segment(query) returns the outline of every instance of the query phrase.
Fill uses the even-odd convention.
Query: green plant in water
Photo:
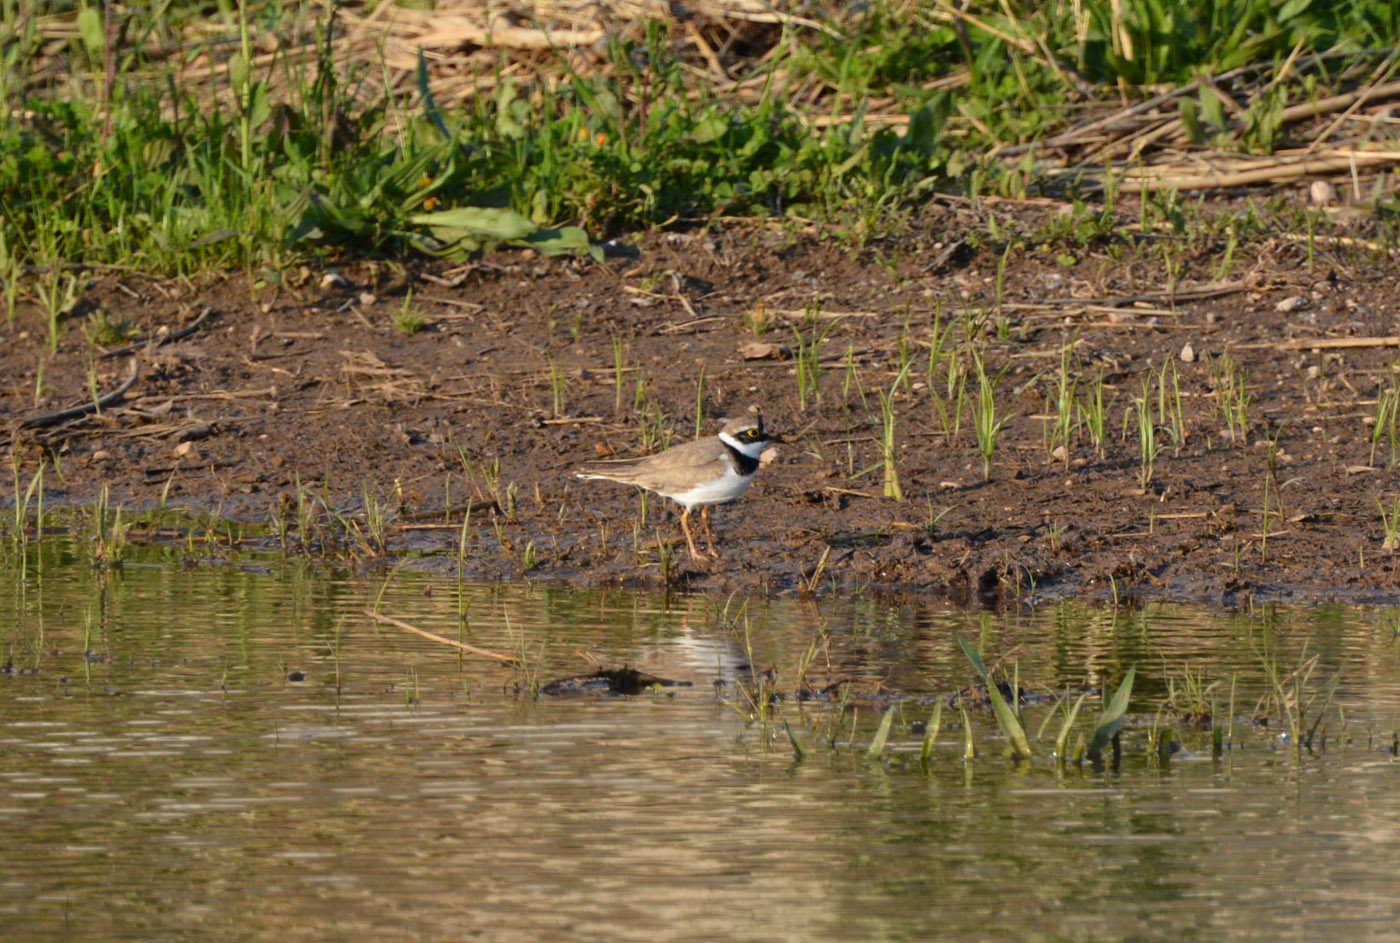
[[[1119,755],[1118,736],[1125,719],[1135,675],[1135,666],[1130,666],[1118,689],[1103,709],[1088,746],[1087,755],[1090,761],[1097,764],[1102,761],[1103,749],[1112,742],[1115,757]]]
[[[892,724],[893,717],[897,709],[898,704],[891,704],[885,711],[880,724],[866,752],[866,760],[873,762],[879,759],[884,750]]]
[[[1008,703],[984,665],[981,656],[958,634],[957,640],[964,653],[985,685],[995,718],[1008,740],[1008,749],[1012,756],[1018,759],[1029,759],[1032,754],[1024,728],[1012,707]]]
[[[1083,692],[1071,707],[1067,700],[1061,701],[1064,706],[1064,717],[1055,741],[1055,756],[1058,764],[1064,765],[1068,758],[1067,750],[1069,736],[1082,705],[1088,696],[1088,692]]]
[[[35,539],[42,539],[43,525],[44,474],[48,460],[41,457],[39,465],[21,496],[21,483],[20,460],[18,452],[12,452],[11,459],[13,482],[13,496],[14,528],[11,537],[22,547],[27,543],[28,533],[27,525],[30,505],[37,502],[37,509],[35,517]]]
[[[1277,651],[1266,637],[1260,652],[1266,676],[1269,680],[1278,714],[1285,724],[1297,756],[1304,749],[1312,751],[1316,733],[1322,722],[1340,681],[1341,673],[1340,667],[1325,687],[1309,692],[1310,679],[1321,661],[1321,655],[1308,656],[1306,642],[1300,654],[1298,665],[1286,674],[1280,670]],[[1322,703],[1311,723],[1308,723],[1309,714],[1320,699]]]
[[[964,701],[960,696],[957,700],[963,732],[963,756],[964,762],[970,762],[976,758],[976,753],[971,722]]]
[[[941,699],[936,699],[925,729],[925,735],[922,742],[920,757],[921,763],[926,766],[929,764],[936,741],[941,729],[943,703]]]
[[[523,692],[532,700],[538,699],[540,688],[540,677],[547,645],[547,638],[541,637],[533,651],[525,633],[515,629],[508,612],[501,610],[508,637],[510,641],[513,659],[512,666],[516,676],[517,690]]]
[[[784,718],[783,726],[796,762],[801,762],[805,757],[806,752],[798,740],[788,721]]]
[[[109,504],[108,488],[105,481],[101,486],[93,508],[92,517],[96,532],[94,536],[95,541],[94,558],[98,565],[118,568],[123,565],[127,546],[127,534],[131,524],[123,522],[123,513],[120,507],[112,509]],[[109,526],[109,512],[111,517]]]

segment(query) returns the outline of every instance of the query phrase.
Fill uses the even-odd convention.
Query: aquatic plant
[[[941,730],[943,701],[935,698],[930,716],[926,723],[925,734],[921,745],[920,758],[922,763],[926,765],[930,762],[935,743]]]
[[[894,714],[898,708],[898,704],[890,704],[884,713],[880,724],[865,754],[868,761],[877,761],[884,750],[890,731]]]
[[[1118,737],[1125,720],[1135,675],[1135,666],[1130,666],[1118,688],[1112,697],[1105,705],[1091,737],[1086,753],[1089,760],[1096,764],[1102,762],[1103,748],[1113,743],[1115,758],[1121,753]]]
[[[1024,728],[1012,708],[1008,703],[984,665],[981,656],[958,634],[957,641],[985,686],[997,723],[1007,737],[1009,752],[1017,759],[1029,759],[1032,754]],[[1017,691],[1013,686],[1012,693],[1013,698],[1017,697]]]

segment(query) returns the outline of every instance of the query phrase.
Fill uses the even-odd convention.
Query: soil
[[[46,454],[45,506],[90,506],[105,483],[111,504],[135,510],[167,505],[230,520],[282,526],[317,553],[395,560],[455,573],[464,507],[473,507],[464,572],[473,579],[521,579],[725,592],[884,591],[971,603],[1067,596],[1200,600],[1239,606],[1256,600],[1395,600],[1398,561],[1386,545],[1384,518],[1399,495],[1389,423],[1372,452],[1379,391],[1393,383],[1400,277],[1385,255],[1344,240],[1277,237],[1228,248],[1224,235],[1181,250],[1174,286],[1154,237],[1131,234],[1137,211],[1125,209],[1122,229],[1092,245],[1035,242],[1059,211],[1036,203],[939,204],[897,235],[856,246],[809,226],[731,222],[609,245],[606,262],[499,251],[464,265],[355,260],[283,273],[275,289],[265,273],[160,280],[121,272],[95,275],[53,355],[41,314],[25,306],[0,332],[0,422],[26,485]],[[645,511],[633,487],[574,478],[577,466],[602,455],[640,455],[650,430],[693,437],[698,393],[708,436],[724,417],[754,406],[786,441],[741,499],[713,510],[718,560],[689,560],[674,507],[653,495]],[[960,347],[964,323],[984,313],[985,363],[1005,422],[985,481],[969,405],[956,432],[941,419],[926,374],[935,315]],[[1081,393],[1102,374],[1108,411],[1101,455],[1080,422],[1067,449],[1052,455],[1053,392],[1067,343]],[[1124,419],[1145,389],[1156,414],[1159,378],[1170,363],[1178,373],[1184,441],[1158,416],[1158,456],[1145,483],[1137,425]],[[194,332],[170,344],[102,358],[88,341],[102,322],[129,321],[146,340],[190,324],[205,307],[213,310]],[[125,397],[97,413],[33,429],[19,424],[120,386],[135,358],[140,372]],[[1232,434],[1222,410],[1221,354],[1248,371],[1246,424]],[[880,397],[890,389],[902,501],[884,497]],[[820,398],[800,402],[796,351],[820,336]],[[994,216],[998,232],[1022,234],[997,281],[1005,245],[973,245]],[[358,519],[359,538],[337,543],[322,501]],[[363,514],[366,500],[387,510],[387,551],[382,557]],[[320,525],[299,532],[298,503],[318,508]],[[394,324],[406,307],[423,318],[413,334]],[[908,382],[896,384],[903,348],[911,353]],[[942,366],[932,387],[947,399]],[[614,341],[624,358],[618,385]]]

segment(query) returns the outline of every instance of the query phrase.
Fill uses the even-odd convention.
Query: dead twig
[[[198,331],[208,319],[217,313],[212,307],[206,307],[195,320],[185,327],[156,337],[150,340],[135,343],[104,352],[101,357],[105,359],[156,348],[182,339]]]
[[[1297,338],[1278,341],[1231,345],[1231,349],[1273,349],[1283,351],[1290,351],[1316,349],[1343,349],[1400,347],[1400,336],[1372,336],[1368,337],[1325,338]]]
[[[372,619],[421,636],[436,642],[457,648],[468,653],[496,660],[504,664],[515,665],[520,664],[516,658],[476,647],[425,631],[402,621],[376,613],[366,608],[363,613]]]
[[[118,402],[124,395],[136,383],[139,373],[138,361],[133,357],[130,364],[130,372],[126,380],[115,390],[93,401],[66,409],[25,419],[19,423],[19,428],[45,428],[73,419],[80,418]]]

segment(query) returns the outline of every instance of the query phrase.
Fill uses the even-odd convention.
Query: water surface
[[[1391,743],[1400,711],[1400,656],[1394,611],[1335,606],[1229,614],[1171,605],[1126,612],[1069,603],[1001,615],[841,601],[669,599],[524,586],[456,586],[438,576],[353,576],[257,561],[186,568],[154,557],[116,572],[91,569],[58,544],[32,556],[22,576],[8,556],[0,616],[0,835],[0,918],[9,939],[354,939],[865,940],[869,939],[1106,940],[1386,938],[1394,934],[1400,795]],[[973,713],[977,760],[964,762],[956,711],[949,708],[929,766],[917,759],[932,696],[947,697],[974,678],[954,633],[1016,670],[1026,688],[1052,694],[1115,682],[1137,665],[1133,720],[1117,767],[1059,766],[1048,756],[1059,720],[1051,719],[1030,763],[1009,763],[990,715]],[[857,694],[907,693],[883,758],[865,759],[879,710],[781,702],[759,719],[739,687],[757,669],[776,669],[778,690],[794,691],[804,662],[812,686],[847,678]],[[1147,732],[1168,692],[1211,685],[1218,717],[1233,713],[1230,752],[1213,760],[1208,733],[1176,727],[1184,750],[1164,765],[1147,755]],[[1312,750],[1299,753],[1281,733],[1269,665],[1282,677],[1307,664],[1306,696],[1337,679]],[[531,697],[532,684],[591,671],[595,661],[692,683],[636,696]],[[459,607],[468,612],[463,641],[527,659],[527,669],[509,669],[365,618],[377,609],[444,637],[459,638]],[[1033,738],[1052,707],[1025,708]],[[1087,733],[1099,708],[1091,697],[1079,724]],[[796,758],[782,723],[787,722],[805,751]]]

